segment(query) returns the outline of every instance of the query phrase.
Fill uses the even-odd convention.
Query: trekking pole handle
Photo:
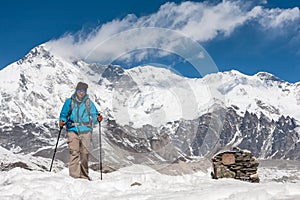
[[[97,119],[99,123],[99,126],[103,118],[100,112],[98,112]],[[100,117],[102,118],[99,118]],[[99,119],[100,119],[100,120],[99,121]]]

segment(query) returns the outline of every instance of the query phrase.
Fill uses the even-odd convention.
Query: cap
[[[82,82],[78,82],[77,87],[76,85],[76,90],[87,90],[88,86],[88,84]]]

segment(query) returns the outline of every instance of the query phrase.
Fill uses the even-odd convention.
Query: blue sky
[[[157,0],[153,1],[131,0],[107,0],[99,1],[95,0],[75,1],[66,0],[40,1],[35,0],[21,1],[12,1],[1,2],[0,13],[0,69],[20,59],[36,46],[48,42],[50,46],[58,52],[62,52],[83,59],[88,58],[83,52],[90,48],[94,47],[112,35],[131,29],[146,27],[159,27],[173,30],[188,37],[202,45],[214,61],[220,71],[235,69],[245,74],[252,75],[261,71],[269,72],[282,79],[291,82],[300,82],[300,0],[268,0],[240,1],[236,0],[228,1],[171,1]],[[190,77],[198,77],[190,67],[183,67],[187,63],[175,55],[170,55],[147,50],[133,52],[120,57],[119,62],[127,66],[152,62],[172,65],[184,75]],[[121,49],[133,41],[124,41],[123,44],[114,44],[115,48]],[[112,48],[109,56],[116,50]],[[93,58],[86,61],[98,61]]]

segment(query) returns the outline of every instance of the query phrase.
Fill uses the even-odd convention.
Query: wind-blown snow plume
[[[128,46],[133,45],[136,49],[159,48],[168,52],[176,52],[175,46],[170,46],[171,41],[161,43],[168,38],[168,34],[156,35],[151,32],[145,36],[145,31],[140,34],[133,34],[122,40],[118,40],[108,43],[106,41],[125,31],[149,27],[163,28],[173,30],[194,40],[200,42],[205,42],[210,41],[217,37],[229,37],[238,28],[253,23],[258,24],[256,28],[261,29],[266,32],[270,30],[284,30],[282,27],[293,26],[295,30],[299,30],[300,11],[298,7],[287,9],[281,9],[277,8],[273,9],[268,8],[264,8],[262,3],[259,7],[243,1],[223,1],[217,4],[213,4],[206,2],[191,2],[187,1],[180,4],[171,3],[167,3],[161,6],[157,12],[150,15],[140,17],[130,14],[122,19],[117,19],[102,25],[96,28],[91,32],[87,34],[80,32],[73,34],[67,34],[57,40],[54,40],[47,43],[52,52],[56,51],[59,55],[77,57],[88,62],[99,62],[103,64],[108,64],[107,62],[123,56],[123,60],[129,58],[123,55],[129,53]],[[138,59],[142,59],[143,57],[147,57],[147,52],[138,55]]]

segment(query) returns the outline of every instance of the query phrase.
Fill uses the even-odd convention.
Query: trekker
[[[88,173],[88,165],[89,153],[92,136],[93,126],[97,121],[101,122],[103,117],[99,114],[97,109],[94,104],[89,98],[88,93],[87,95],[88,84],[81,82],[79,82],[76,87],[75,93],[69,98],[65,102],[60,113],[59,123],[60,129],[65,125],[67,126],[68,142],[68,146],[70,151],[69,166],[69,175],[74,178],[81,178],[90,180]]]

